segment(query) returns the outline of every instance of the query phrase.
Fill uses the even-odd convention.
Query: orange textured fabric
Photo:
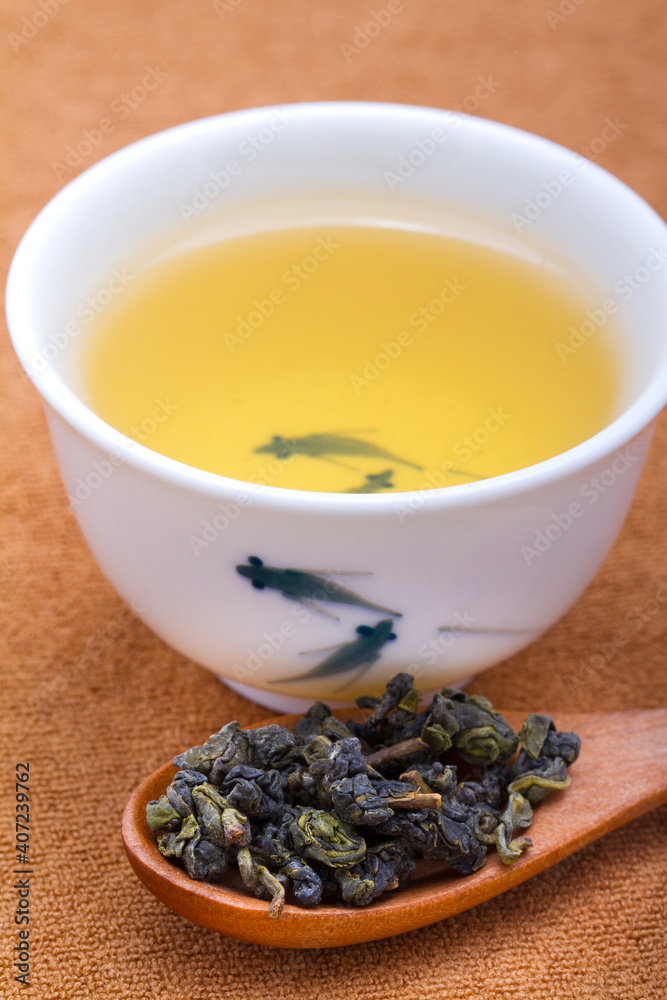
[[[332,951],[280,951],[249,945],[195,927],[164,908],[136,880],[125,858],[117,827],[123,806],[136,782],[179,749],[193,745],[232,717],[246,724],[269,713],[235,695],[210,674],[165,646],[123,604],[99,571],[82,539],[59,479],[39,398],[20,368],[3,331],[1,362],[3,515],[0,566],[2,629],[0,850],[0,994],[68,1000],[95,996],[136,1000],[250,1000],[261,997],[430,998],[441,1000],[657,1000],[667,994],[667,809],[646,815],[500,898],[447,921],[393,939]],[[662,0],[515,0],[509,3],[412,0],[358,4],[348,0],[218,0],[194,4],[185,0],[5,0],[2,14],[3,82],[0,252],[5,268],[30,219],[65,182],[113,150],[170,125],[232,109],[305,100],[380,100],[466,110],[538,133],[588,155],[634,188],[663,216],[667,214],[665,109],[667,14]],[[636,500],[619,539],[597,578],[573,609],[541,641],[477,678],[468,690],[486,694],[499,707],[561,711],[647,708],[666,704],[665,635],[667,628],[667,420],[662,416]],[[31,991],[13,981],[17,894],[13,882],[14,764],[27,758],[31,765],[31,859],[36,867],[30,900]],[[157,85],[141,90],[147,72]]]

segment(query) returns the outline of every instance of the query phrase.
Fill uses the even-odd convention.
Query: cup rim
[[[645,388],[623,412],[599,432],[570,449],[534,465],[476,482],[402,492],[358,495],[289,489],[278,486],[263,486],[195,468],[140,445],[105,422],[78,397],[52,365],[39,372],[30,364],[30,351],[40,349],[30,312],[30,277],[34,257],[46,239],[52,238],[71,205],[90,187],[104,181],[106,175],[129,167],[146,152],[183,140],[202,131],[216,130],[243,117],[259,119],[283,109],[300,116],[372,115],[429,114],[441,122],[455,114],[472,129],[536,147],[543,146],[560,155],[571,151],[548,139],[499,122],[450,110],[387,102],[332,101],[328,102],[304,102],[236,110],[182,123],[143,138],[120,149],[92,165],[64,186],[38,214],[17,246],[9,271],[6,289],[6,310],[10,336],[22,367],[48,405],[71,427],[106,453],[118,456],[123,463],[178,487],[225,499],[232,493],[275,506],[353,514],[384,513],[418,495],[422,509],[487,503],[540,487],[579,473],[628,444],[653,422],[667,401],[667,349]],[[590,160],[586,171],[615,198],[631,201],[643,224],[661,224],[667,241],[667,226],[652,208],[627,185]]]

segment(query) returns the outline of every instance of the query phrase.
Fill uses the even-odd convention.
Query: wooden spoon
[[[142,782],[129,799],[123,814],[121,828],[125,848],[135,873],[154,895],[175,912],[200,925],[248,942],[287,948],[314,948],[347,945],[383,938],[425,926],[475,906],[532,877],[596,839],[667,800],[667,708],[654,710],[597,714],[559,714],[555,720],[559,731],[576,731],[583,741],[580,759],[569,768],[573,783],[563,792],[554,792],[535,808],[535,820],[528,832],[535,845],[511,866],[504,866],[493,850],[482,869],[470,876],[461,876],[437,862],[422,862],[407,889],[387,893],[365,908],[351,908],[343,904],[321,905],[311,910],[287,904],[278,920],[268,917],[268,903],[250,895],[235,872],[216,885],[194,881],[159,853],[155,838],[145,822],[146,803],[164,792],[176,769],[167,763]],[[276,723],[291,729],[299,715],[268,719],[247,728]],[[527,713],[502,712],[509,723],[518,731]],[[344,719],[362,715],[350,709],[334,713]]]

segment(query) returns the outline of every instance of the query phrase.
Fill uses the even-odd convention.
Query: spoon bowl
[[[132,794],[123,813],[121,831],[128,858],[139,879],[163,904],[196,924],[248,942],[284,948],[314,948],[342,946],[380,939],[419,928],[466,910],[525,881],[612,830],[667,801],[667,708],[641,711],[594,714],[557,714],[557,729],[576,732],[582,739],[581,757],[569,768],[573,783],[563,792],[554,792],[536,807],[530,836],[535,845],[510,866],[505,866],[493,851],[482,868],[470,876],[461,876],[440,862],[421,862],[408,889],[387,893],[367,907],[350,908],[342,904],[321,905],[311,910],[287,904],[278,920],[269,918],[267,901],[256,899],[233,873],[225,874],[224,882],[213,884],[194,881],[159,853],[155,837],[146,824],[146,803],[162,794],[177,770],[168,762],[144,780]],[[292,728],[300,716],[293,715],[261,721],[246,728],[277,724]],[[517,732],[527,713],[503,710],[502,714]],[[361,716],[350,709],[334,712],[341,719]]]

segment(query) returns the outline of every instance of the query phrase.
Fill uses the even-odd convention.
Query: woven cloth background
[[[235,695],[204,670],[168,648],[125,608],[91,559],[62,489],[38,397],[19,367],[3,330],[1,367],[2,507],[0,578],[2,605],[1,807],[0,994],[10,997],[31,995],[12,978],[16,892],[12,887],[15,762],[30,759],[32,792],[31,996],[59,1000],[97,996],[149,1000],[277,997],[384,998],[657,1000],[667,993],[666,905],[667,809],[646,815],[513,891],[460,916],[400,937],[336,951],[278,951],[246,944],[194,927],[162,906],[137,882],[124,855],[117,828],[123,805],[136,782],[174,752],[199,741],[232,717],[246,724],[269,713]],[[371,99],[466,110],[529,130],[591,156],[639,192],[663,216],[667,215],[665,104],[667,16],[663,0],[441,0],[392,0],[389,20],[379,33],[364,27],[387,1],[309,0],[169,0],[4,0],[0,33],[3,82],[0,253],[5,268],[23,231],[45,202],[82,169],[128,143],[180,122],[232,109],[305,100]],[[539,643],[478,677],[468,690],[486,693],[499,707],[561,711],[647,708],[666,704],[665,637],[667,625],[667,420],[662,418],[632,512],[599,576],[574,608]],[[67,152],[106,117],[114,127],[73,166],[64,164]],[[151,91],[136,90],[150,70],[157,83]],[[483,81],[485,97],[475,105],[475,90]]]

